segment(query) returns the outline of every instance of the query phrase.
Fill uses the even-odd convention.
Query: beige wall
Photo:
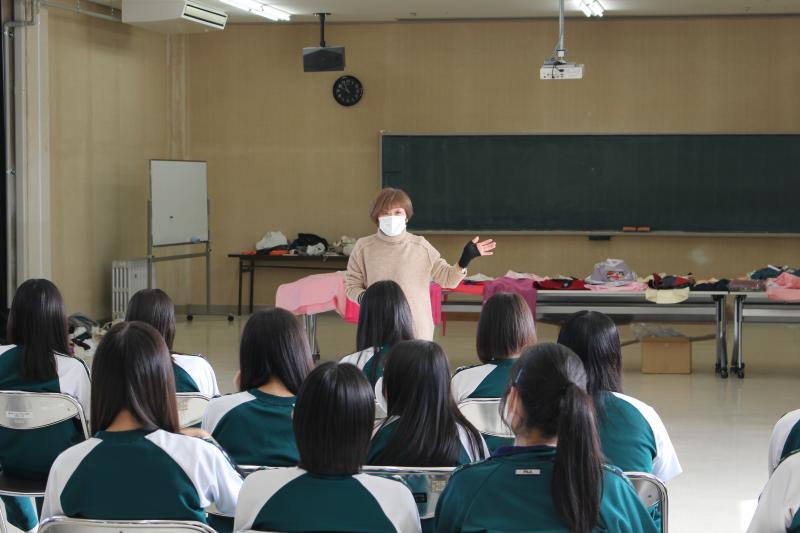
[[[232,25],[220,34],[191,36],[187,41],[188,150],[190,157],[209,161],[213,237],[216,241],[213,274],[216,303],[235,302],[236,265],[224,254],[248,248],[267,230],[280,229],[291,238],[299,231],[317,232],[331,239],[344,234],[360,236],[373,231],[365,212],[378,187],[378,134],[379,130],[422,132],[800,132],[800,57],[790,51],[800,49],[800,17],[567,20],[568,57],[586,64],[586,79],[574,82],[542,82],[537,70],[555,42],[557,26],[553,20],[522,21],[331,25],[327,40],[347,47],[347,72],[358,76],[365,85],[365,98],[353,108],[341,108],[331,98],[331,86],[339,73],[302,73],[300,49],[317,41],[317,27],[312,25]],[[735,276],[768,262],[800,264],[798,239],[617,237],[603,244],[575,236],[500,236],[498,254],[475,265],[476,270],[498,275],[510,268],[541,273],[587,275],[593,263],[608,256],[623,257],[643,274],[657,269],[706,275]],[[272,303],[276,283],[299,277],[303,272],[259,273],[256,302]],[[456,260],[465,236],[437,236],[430,239],[447,256]],[[545,195],[532,203],[549,201]]]
[[[69,312],[81,311],[97,318],[110,316],[111,260],[144,256],[146,252],[146,208],[148,159],[167,156],[168,142],[167,118],[168,100],[167,38],[160,34],[51,9],[49,13],[49,71],[51,154],[52,261],[53,280],[62,290]]]

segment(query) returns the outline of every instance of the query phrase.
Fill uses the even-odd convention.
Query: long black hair
[[[439,345],[431,341],[413,340],[398,343],[387,355],[383,383],[384,391],[388,404],[387,417],[383,424],[394,423],[396,428],[387,447],[373,460],[374,464],[405,466],[453,466],[458,463],[461,447],[459,426],[467,433],[471,455],[476,458],[484,458],[481,434],[460,412],[450,391],[450,375],[446,354]],[[400,417],[395,423],[393,417]]]
[[[476,345],[478,356],[482,363],[487,363],[493,359],[502,359],[519,354],[525,347],[535,344],[537,339],[533,315],[529,306],[521,296],[515,293],[496,293],[483,306],[477,328]]]
[[[557,342],[571,349],[581,359],[587,374],[587,392],[597,400],[602,392],[622,392],[622,364],[620,338],[617,328],[612,319],[603,313],[591,311],[581,311],[576,313],[561,327]]]
[[[353,365],[328,362],[320,365],[309,374],[298,393],[293,416],[293,428],[300,458],[298,466],[313,474],[324,475],[356,475],[366,461],[375,415],[375,400],[373,388],[359,368]]]
[[[176,330],[175,308],[172,300],[162,289],[144,289],[137,291],[129,301],[125,321],[141,321],[153,326],[162,336],[167,346],[168,350],[172,351]]]
[[[57,365],[54,353],[70,355],[67,320],[62,297],[57,287],[47,279],[30,279],[21,284],[14,295],[7,324],[7,342],[21,346],[20,376],[25,381],[46,381],[58,377]]]
[[[545,343],[526,349],[512,370],[512,388],[516,389],[519,407],[512,423],[515,434],[522,435],[531,430],[536,430],[546,438],[558,438],[551,489],[554,505],[572,533],[589,533],[598,524],[602,485],[602,466],[603,460],[596,428],[592,397],[586,392],[587,375],[580,360],[568,347],[552,343]]]
[[[373,348],[376,354],[383,348],[390,348],[400,342],[414,339],[413,321],[411,311],[402,289],[395,281],[385,280],[374,283],[367,288],[361,301],[357,334],[357,352]],[[372,365],[372,373],[377,373],[380,365]],[[376,379],[376,375],[368,376],[373,383]]]
[[[240,390],[243,391],[259,387],[276,377],[294,396],[299,392],[302,383],[313,368],[313,362],[307,338],[297,318],[287,310],[278,308],[255,312],[247,322],[241,337],[239,358],[240,364]]]
[[[179,430],[175,385],[171,357],[163,338],[155,328],[143,322],[132,321],[117,324],[104,336],[98,346],[92,365],[91,422],[93,433],[107,429],[122,410],[126,408],[146,430],[162,429],[176,434]]]

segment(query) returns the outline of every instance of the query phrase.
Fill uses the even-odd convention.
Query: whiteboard
[[[153,246],[208,242],[209,235],[208,220],[207,162],[201,161],[150,160],[151,237]]]

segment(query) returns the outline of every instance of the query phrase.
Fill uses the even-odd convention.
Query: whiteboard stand
[[[148,288],[152,288],[153,273],[156,263],[199,258],[205,258],[206,296],[205,311],[201,313],[193,312],[191,303],[188,307],[187,320],[191,321],[196,316],[216,316],[211,311],[211,247],[209,226],[208,221],[210,217],[210,201],[207,197],[207,185],[205,171],[205,162],[150,160],[151,179],[150,198],[148,202],[148,247],[147,252]],[[154,221],[153,194],[169,190],[162,185],[166,182],[173,182],[169,185],[179,193],[186,192],[186,178],[196,183],[198,187],[196,191],[191,191],[197,199],[197,194],[202,194],[205,204],[204,208],[196,200],[192,206],[195,215],[200,215],[202,229],[196,233],[201,238],[180,239],[154,238]],[[203,244],[205,249],[201,252],[158,256],[154,254],[155,248],[159,248],[197,244]],[[202,162],[202,172],[193,174],[180,174],[192,164],[198,165]],[[233,321],[233,314],[227,313],[228,322]],[[165,198],[159,198],[159,204],[163,206]],[[167,203],[171,202],[175,198],[166,198]],[[186,197],[193,196],[187,192]],[[199,210],[205,213],[195,213]]]

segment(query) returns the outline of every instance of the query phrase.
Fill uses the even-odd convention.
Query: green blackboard
[[[537,231],[616,232],[627,226],[648,226],[654,232],[737,233],[800,233],[800,135],[784,134],[626,135],[408,135],[384,133],[381,137],[381,160],[382,185],[405,189],[414,201],[415,215],[409,227],[415,230],[461,231]]]

